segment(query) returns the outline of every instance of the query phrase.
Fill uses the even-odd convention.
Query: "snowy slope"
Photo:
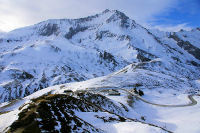
[[[198,118],[200,114],[199,105],[200,100],[199,96],[194,96],[194,98],[197,102],[197,104],[183,107],[162,107],[149,104],[138,99],[128,93],[130,91],[135,87],[139,89],[143,90],[144,94],[143,98],[153,103],[169,105],[180,105],[187,104],[190,102],[187,97],[190,93],[196,91],[193,89],[200,90],[200,85],[198,81],[194,80],[189,80],[186,78],[178,78],[172,75],[167,75],[161,72],[158,72],[137,68],[138,63],[134,63],[120,70],[106,76],[96,78],[85,81],[65,84],[49,87],[36,92],[28,96],[13,102],[0,104],[1,113],[0,131],[19,131],[19,129],[28,130],[31,124],[26,122],[27,121],[32,118],[30,114],[35,113],[40,115],[36,115],[34,121],[36,123],[35,128],[39,125],[41,131],[61,131],[82,132],[83,130],[93,132],[120,132],[124,133],[129,132],[154,133],[166,132],[185,133],[189,132],[196,133],[200,131],[198,124],[200,122]],[[113,89],[117,90],[121,93],[120,96],[110,96],[108,92],[109,89]],[[44,118],[41,110],[45,109],[45,113],[49,119],[49,121]],[[66,95],[66,90],[71,90],[75,93]],[[52,124],[51,128],[45,128],[48,124]],[[67,123],[70,123],[70,128],[64,128],[69,126]],[[148,63],[151,64],[158,61],[154,61]],[[55,120],[55,124],[51,122]],[[124,91],[125,88],[128,91]],[[76,126],[78,128],[72,128]]]
[[[161,73],[179,78],[186,78],[190,80],[200,79],[199,67],[200,65],[199,52],[199,36],[200,31],[198,29],[188,32],[170,33],[150,30],[145,28],[138,24],[133,20],[129,19],[125,14],[115,10],[113,11],[105,10],[105,12],[84,18],[76,19],[57,19],[49,20],[27,27],[15,30],[5,34],[0,39],[0,102],[9,101],[17,98],[21,98],[41,89],[54,85],[84,80],[106,75],[112,72],[119,70],[132,63],[136,63],[138,68]],[[153,60],[158,60],[154,63],[147,63]],[[184,37],[186,33],[187,38]]]

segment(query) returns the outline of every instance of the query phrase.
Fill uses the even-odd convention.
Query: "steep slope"
[[[185,33],[189,37],[184,40],[182,33],[168,33],[149,30],[141,26],[121,12],[115,10],[113,11],[106,10],[103,12],[96,15],[78,19],[67,19],[49,20],[27,27],[15,30],[3,35],[0,40],[0,102],[9,101],[13,99],[20,98],[31,94],[34,92],[49,86],[77,81],[81,81],[92,78],[105,75],[123,68],[129,64],[139,62],[138,68],[157,72],[161,72],[165,74],[174,76],[178,78],[187,78],[190,80],[199,79],[200,77],[199,45],[198,44],[200,30],[196,30]],[[160,61],[149,65],[149,62],[156,59]]]

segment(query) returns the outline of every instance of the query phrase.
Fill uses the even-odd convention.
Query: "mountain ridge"
[[[182,31],[174,33],[151,30],[143,27],[132,20],[123,13],[116,10],[105,10],[102,13],[87,17],[78,19],[56,19],[44,21],[34,25],[12,31],[3,35],[0,39],[0,90],[0,96],[1,102],[9,101],[17,98],[21,98],[41,89],[54,85],[90,79],[96,77],[103,76],[113,72],[119,70],[132,63],[136,63],[149,62],[156,59],[160,59],[160,63],[145,65],[138,67],[141,69],[145,69],[162,73],[174,75],[178,77],[186,77],[190,80],[194,80],[200,78],[199,69],[200,63],[199,58],[199,53],[200,47],[198,43],[200,32],[198,29],[191,31]]]

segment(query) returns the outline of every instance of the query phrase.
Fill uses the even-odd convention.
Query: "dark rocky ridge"
[[[176,42],[177,41],[178,46],[179,46],[185,50],[199,60],[200,60],[200,49],[194,46],[188,41],[184,41],[179,38],[176,34],[177,33],[174,33],[170,35],[169,38],[173,38]]]
[[[32,99],[32,101],[24,110],[23,107],[18,108],[22,111],[18,114],[19,118],[10,126],[8,133],[12,132],[13,133],[22,132],[26,133],[33,132],[37,133],[44,132],[55,132],[55,133],[59,132],[63,133],[70,132],[97,132],[103,132],[103,131],[95,127],[78,117],[75,112],[100,112],[102,108],[108,109],[112,112],[117,114],[121,114],[121,108],[117,106],[109,99],[104,96],[98,94],[94,94],[86,92],[76,92],[77,97],[73,97],[68,95],[60,94],[50,94],[44,95],[35,99]],[[114,121],[119,122],[123,120],[123,118],[117,116],[109,117],[104,117],[96,115],[95,117],[105,122],[110,122]]]

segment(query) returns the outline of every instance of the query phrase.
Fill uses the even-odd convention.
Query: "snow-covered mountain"
[[[143,27],[132,20],[123,13],[115,10],[114,11],[106,10],[104,12],[84,18],[76,19],[57,19],[49,20],[27,27],[14,30],[1,36],[0,41],[0,102],[10,101],[10,100],[24,97],[44,88],[55,85],[77,81],[81,81],[97,77],[106,75],[121,69],[130,64],[135,63],[137,69],[143,69],[147,71],[156,72],[175,77],[178,79],[187,79],[192,82],[200,78],[200,29],[198,28],[190,31],[170,32],[160,32],[162,31],[148,29]]]

